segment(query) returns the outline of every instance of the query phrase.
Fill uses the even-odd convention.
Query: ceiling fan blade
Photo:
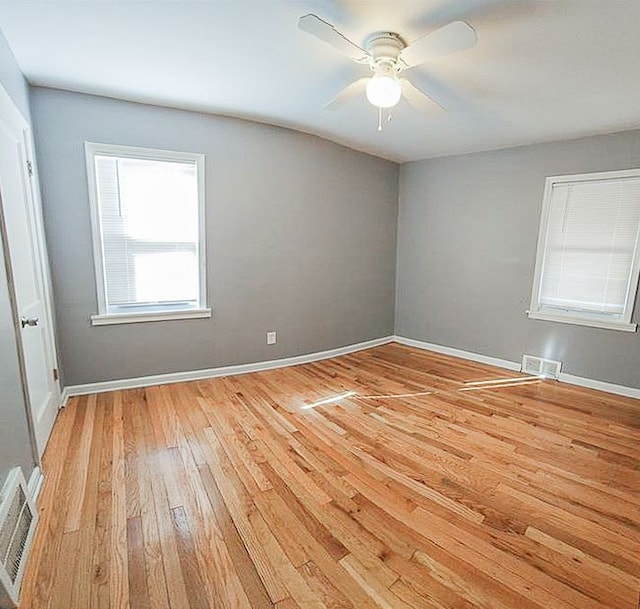
[[[368,60],[368,55],[366,51],[352,42],[339,32],[330,24],[313,14],[309,14],[302,17],[298,20],[298,28],[301,30],[313,35],[322,41],[330,45],[354,61],[361,63]]]
[[[366,89],[366,85],[370,78],[366,77],[354,81],[337,94],[336,97],[325,105],[325,109],[336,110],[352,99],[363,93]]]
[[[403,61],[409,66],[419,65],[433,58],[457,52],[474,46],[478,40],[475,30],[467,23],[463,21],[454,21],[420,38],[403,49],[400,56]]]
[[[418,88],[405,78],[401,78],[400,81],[403,95],[414,109],[422,112],[431,113],[434,111],[446,111],[446,109],[438,102]]]

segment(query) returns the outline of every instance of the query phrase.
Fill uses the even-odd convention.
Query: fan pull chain
[[[382,117],[383,113],[383,109],[379,107],[378,110],[379,117],[377,130],[382,132],[384,122],[390,123],[392,119],[392,114],[390,110],[388,110],[387,114],[386,121],[383,121]]]

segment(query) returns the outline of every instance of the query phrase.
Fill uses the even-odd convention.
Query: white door
[[[61,403],[54,343],[50,302],[47,279],[42,221],[32,174],[31,137],[27,123],[15,107],[4,90],[0,88],[0,207],[3,215],[10,263],[10,271],[17,311],[20,321],[19,333],[21,338],[28,397],[33,429],[39,455],[43,452]]]

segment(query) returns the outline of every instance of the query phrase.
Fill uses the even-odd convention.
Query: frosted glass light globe
[[[399,101],[401,97],[401,86],[399,81],[395,77],[385,74],[373,76],[366,85],[366,95],[369,102],[373,105],[380,108],[390,108],[396,105]]]

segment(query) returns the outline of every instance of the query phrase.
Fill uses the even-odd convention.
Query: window
[[[91,317],[93,325],[200,317],[209,317],[211,313],[206,307],[204,217],[204,155],[89,143],[85,142],[85,149],[91,208],[97,288],[98,314]]]
[[[636,331],[636,325],[631,322],[640,269],[640,170],[623,171],[547,178],[541,222],[531,307],[529,314],[531,318],[628,331]]]

